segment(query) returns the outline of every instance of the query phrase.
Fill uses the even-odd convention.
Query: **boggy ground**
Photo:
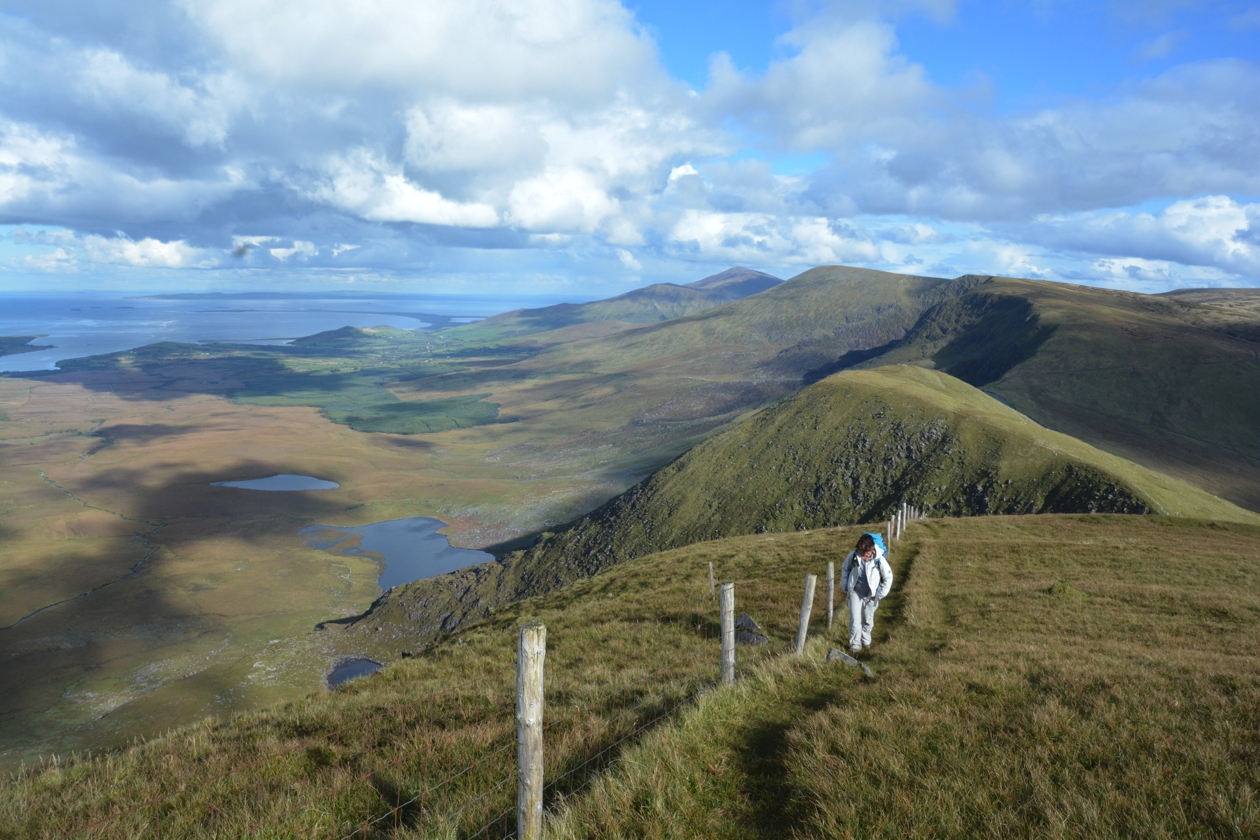
[[[0,656],[7,678],[0,692],[0,768],[56,751],[113,746],[210,713],[242,710],[302,695],[322,684],[323,675],[339,657],[357,654],[333,634],[311,634],[316,623],[362,613],[379,593],[372,559],[336,556],[308,549],[295,532],[309,524],[355,525],[408,516],[435,516],[449,523],[453,544],[480,547],[571,518],[631,484],[734,415],[728,413],[640,422],[636,415],[671,386],[647,384],[612,405],[595,392],[532,390],[499,423],[497,407],[474,394],[399,400],[395,378],[414,368],[438,374],[505,361],[492,347],[484,357],[461,348],[445,352],[442,338],[385,329],[341,331],[301,340],[294,350],[168,345],[70,363],[62,373],[0,378]],[[215,481],[260,477],[278,473],[308,474],[340,483],[337,491],[264,493],[209,486]],[[370,431],[379,426],[411,429],[421,422],[440,430],[417,435]],[[444,413],[419,409],[444,404]]]
[[[790,655],[804,572],[822,574],[853,543],[859,528],[748,536],[703,543],[633,560],[565,590],[511,606],[424,653],[336,691],[215,724],[209,720],[114,755],[50,764],[0,788],[0,832],[10,836],[341,837],[376,817],[375,837],[507,836],[513,804],[511,690],[517,626],[536,619],[548,625],[546,743],[549,837],[1255,836],[1260,826],[1255,794],[1260,779],[1260,527],[1122,515],[1043,515],[916,522],[891,552],[898,582],[880,610],[873,649],[863,656],[875,676],[824,660],[828,647],[844,644],[844,609],[828,635],[821,586],[805,657]],[[710,561],[718,577],[735,581],[737,609],[757,617],[773,640],[767,647],[738,649],[739,683],[732,689],[717,689],[716,605],[707,585]],[[597,755],[595,776],[578,769]]]
[[[0,511],[0,660],[6,676],[0,698],[0,738],[5,766],[45,752],[117,744],[214,711],[248,708],[308,691],[318,685],[325,665],[318,657],[294,657],[291,639],[300,639],[321,619],[358,611],[377,594],[375,565],[369,558],[335,557],[306,549],[293,532],[304,524],[337,517],[364,500],[357,457],[366,454],[362,446],[308,409],[245,409],[208,396],[143,403],[67,385],[0,379]],[[212,487],[210,481],[269,475],[281,472],[311,473],[343,482],[340,490],[322,493],[266,494]]]
[[[0,658],[7,678],[0,692],[0,768],[55,751],[106,747],[214,712],[240,710],[300,695],[321,685],[323,674],[343,652],[331,635],[310,635],[316,623],[363,612],[379,593],[371,559],[336,556],[308,549],[294,532],[309,524],[356,525],[419,514],[448,521],[454,544],[483,547],[580,514],[637,480],[734,415],[726,413],[658,422],[635,420],[660,387],[611,406],[595,392],[579,398],[533,391],[544,404],[514,403],[510,422],[493,422],[498,409],[475,394],[402,401],[389,390],[400,365],[443,371],[504,360],[430,352],[442,339],[384,330],[330,334],[304,343],[288,356],[255,349],[164,346],[69,364],[63,373],[0,378]],[[310,474],[340,483],[336,491],[270,494],[209,486],[215,481],[260,477],[278,473]],[[391,434],[369,429],[436,422],[439,430],[420,435]],[[444,415],[419,408],[446,404]]]

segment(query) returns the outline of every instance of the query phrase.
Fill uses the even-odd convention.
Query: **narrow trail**
[[[113,580],[108,581],[79,594],[43,606],[19,618],[16,622],[0,628],[0,632],[15,628],[27,620],[46,611],[69,602],[85,598],[108,587],[136,577],[145,563],[152,557],[157,548],[147,539],[166,525],[162,523],[138,519],[94,505],[76,496],[70,491],[58,484],[41,469],[39,473],[42,480],[85,508],[101,511],[124,520],[150,526],[150,530],[134,535],[134,540],[145,550],[143,555],[131,568],[129,572]]]

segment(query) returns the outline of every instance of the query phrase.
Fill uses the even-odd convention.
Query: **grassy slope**
[[[762,293],[699,314],[606,337],[597,342],[556,347],[529,363],[559,366],[580,360],[603,369],[634,363],[682,365],[696,373],[738,371],[747,376],[787,375],[797,381],[817,364],[826,364],[848,350],[875,346],[903,336],[926,309],[960,293],[962,287],[954,281],[835,266],[814,268]]]
[[[1245,837],[1260,834],[1260,593],[1253,526],[1216,527],[1188,521],[1087,517],[1016,517],[914,525],[909,550],[899,555],[903,603],[894,615],[880,615],[869,680],[855,681],[820,662],[821,645],[804,661],[780,660],[629,751],[619,768],[559,814],[551,826],[553,838],[970,837]]]
[[[556,593],[513,606],[423,654],[338,691],[217,724],[205,722],[113,755],[59,762],[5,785],[0,796],[0,835],[50,838],[170,792],[179,796],[101,827],[97,837],[338,836],[474,761],[482,762],[400,814],[397,837],[464,836],[513,806],[511,670],[517,624],[540,619],[548,625],[547,776],[555,780],[716,678],[717,654],[707,567],[735,583],[739,611],[751,611],[774,639],[769,648],[739,650],[741,681],[733,690],[709,691],[668,722],[615,747],[601,760],[618,764],[584,790],[581,772],[549,793],[550,829],[556,837],[1010,836],[1254,836],[1260,829],[1255,792],[1260,786],[1260,566],[1260,527],[1169,518],[1089,515],[938,520],[914,525],[892,554],[898,583],[881,610],[869,662],[875,678],[822,661],[827,647],[824,612],[816,608],[810,646],[802,659],[785,655],[799,605],[801,576],[842,558],[858,529],[732,538],[638,559]],[[510,827],[503,822],[487,835],[502,838]]]
[[[1207,289],[1185,289],[1164,293],[1159,296],[1197,305],[1187,309],[1195,323],[1252,341],[1260,341],[1260,288],[1211,288]]]
[[[905,362],[936,367],[998,395],[1038,422],[1155,469],[1181,477],[1246,507],[1260,510],[1260,437],[1255,434],[1260,408],[1260,345],[1231,334],[1252,321],[1246,312],[1223,315],[1205,311],[1204,305],[1164,298],[1039,281],[986,278],[962,296],[930,312],[900,344],[865,365]]]
[[[1182,481],[1172,479],[1042,427],[958,379],[914,366],[837,373],[694,448],[675,462],[562,531],[545,535],[533,548],[509,561],[564,579],[634,557],[704,540],[757,532],[789,531],[888,518],[903,500],[948,515],[1093,512],[1154,513],[1259,523],[1260,516],[1218,499]]]
[[[644,482],[556,533],[544,533],[535,545],[494,562],[396,587],[381,597],[367,617],[342,632],[369,645],[378,627],[405,627],[427,639],[485,616],[490,608],[546,592],[635,557],[706,540],[758,532],[781,532],[884,519],[904,500],[953,516],[1004,513],[1088,512],[1157,513],[1260,524],[1260,517],[1193,487],[1041,427],[973,387],[941,373],[909,366],[836,374],[695,447]]]

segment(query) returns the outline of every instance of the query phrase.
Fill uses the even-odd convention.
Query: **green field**
[[[0,336],[0,356],[17,354],[44,349],[47,349],[53,345],[32,345],[31,342],[44,336],[38,335],[28,335],[26,336]]]
[[[386,837],[466,836],[489,823],[491,838],[508,834],[510,821],[491,822],[513,806],[511,684],[517,625],[538,619],[548,626],[547,776],[562,782],[548,794],[549,837],[1069,836],[1254,836],[1259,830],[1260,741],[1260,527],[1155,516],[1047,515],[935,520],[914,524],[891,552],[898,582],[880,610],[868,663],[875,676],[823,660],[844,631],[828,638],[820,593],[805,657],[787,654],[798,610],[802,575],[842,559],[859,529],[756,535],[709,542],[631,561],[565,590],[516,604],[378,675],[274,709],[187,728],[113,755],[53,761],[5,784],[0,801],[0,832],[13,837],[59,837],[92,824],[95,837],[340,837],[418,793],[439,786],[378,828]],[[739,681],[733,689],[716,689],[715,605],[708,589],[708,563],[736,585],[737,610],[751,612],[773,640],[768,647],[739,649]],[[600,773],[563,776],[599,754]],[[624,741],[623,737],[677,706],[676,712]]]

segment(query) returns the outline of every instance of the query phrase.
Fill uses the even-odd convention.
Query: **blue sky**
[[[999,273],[1154,292],[1184,286],[1260,284],[1260,3],[1181,0],[791,2],[626,0],[367,0],[353,5],[333,0],[141,0],[126,5],[71,0],[9,0],[0,20],[0,290],[368,289],[391,292],[610,295],[654,281],[687,282],[738,263],[787,277],[818,264],[839,263],[921,274]]]

